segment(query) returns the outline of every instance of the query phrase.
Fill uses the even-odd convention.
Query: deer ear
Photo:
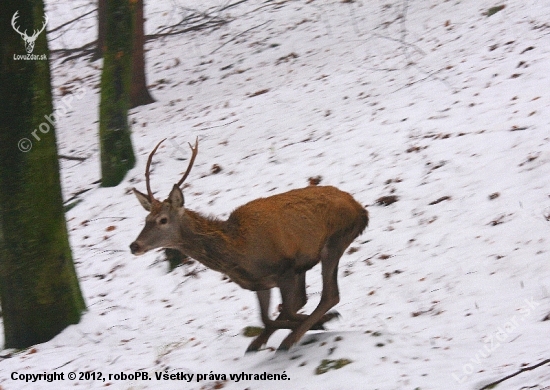
[[[183,207],[184,203],[184,198],[183,194],[181,190],[177,184],[175,184],[169,195],[169,200],[172,206],[173,207],[178,208]]]
[[[133,189],[134,193],[140,203],[146,211],[151,211],[151,203],[149,200],[148,196],[140,192],[134,188]]]

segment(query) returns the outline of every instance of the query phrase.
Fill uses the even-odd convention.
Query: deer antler
[[[16,11],[13,16],[11,22],[11,24],[14,30],[22,36],[27,37],[26,30],[23,32],[19,31],[18,27],[16,25],[16,19],[19,17],[18,14],[19,11]]]
[[[18,12],[20,11],[16,11],[13,16],[11,22],[13,29],[18,33],[25,38],[32,40],[36,38],[39,34],[43,32],[48,22],[48,18],[47,15],[44,15],[44,22],[42,28],[39,30],[34,30],[34,34],[30,37],[26,34],[26,30],[23,32],[20,31],[16,25],[16,19],[19,17]]]
[[[157,199],[155,199],[151,190],[150,183],[150,167],[152,160],[153,156],[158,148],[166,139],[162,139],[156,146],[150,154],[147,162],[145,174],[146,182],[147,194],[150,202],[152,202]]]
[[[192,151],[192,155],[187,169],[180,181],[176,184],[180,187],[186,179],[190,172],[194,163],[196,156],[198,152],[198,136],[196,139],[195,147],[193,147],[189,142],[189,145]]]
[[[39,34],[43,32],[48,22],[48,18],[47,15],[44,15],[44,22],[42,28],[38,31],[34,32],[32,37],[31,38],[31,39],[35,39]]]

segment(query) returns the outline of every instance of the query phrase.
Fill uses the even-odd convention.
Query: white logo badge
[[[35,42],[40,33],[42,33],[47,25],[48,19],[46,15],[44,15],[44,22],[42,27],[39,31],[35,30],[32,36],[27,35],[26,30],[23,32],[20,31],[16,25],[16,20],[18,17],[18,11],[16,11],[13,16],[11,22],[13,29],[18,33],[19,33],[24,41],[25,46],[27,54],[31,54],[34,50]]]

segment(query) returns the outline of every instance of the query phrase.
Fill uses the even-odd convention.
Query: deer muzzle
[[[135,241],[130,244],[130,249],[132,254],[136,255],[140,255],[144,253],[146,253],[137,241]]]

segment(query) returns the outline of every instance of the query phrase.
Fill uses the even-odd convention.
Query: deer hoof
[[[291,346],[288,346],[283,342],[279,347],[277,350],[277,353],[283,353],[288,352]]]
[[[336,311],[333,311],[326,313],[319,321],[310,328],[310,330],[327,330],[324,326],[325,323],[330,321],[341,317],[340,313]]]
[[[319,321],[319,322],[313,325],[310,329],[311,330],[321,330],[325,331],[327,329],[324,326],[324,322],[327,322],[325,321]]]
[[[256,345],[255,341],[253,341],[249,346],[245,352],[245,354],[253,353],[258,351],[260,349],[261,345]]]
[[[327,318],[322,322],[327,322],[332,320],[335,319],[340,318],[342,317],[340,313],[337,311],[331,311],[327,313],[326,313],[324,317]]]
[[[260,349],[267,341],[266,334],[262,333],[253,340],[249,345],[245,353],[247,354],[250,353],[254,352],[258,352]]]
[[[297,341],[295,336],[294,333],[290,333],[282,342],[277,350],[277,352],[287,352],[296,342]]]

